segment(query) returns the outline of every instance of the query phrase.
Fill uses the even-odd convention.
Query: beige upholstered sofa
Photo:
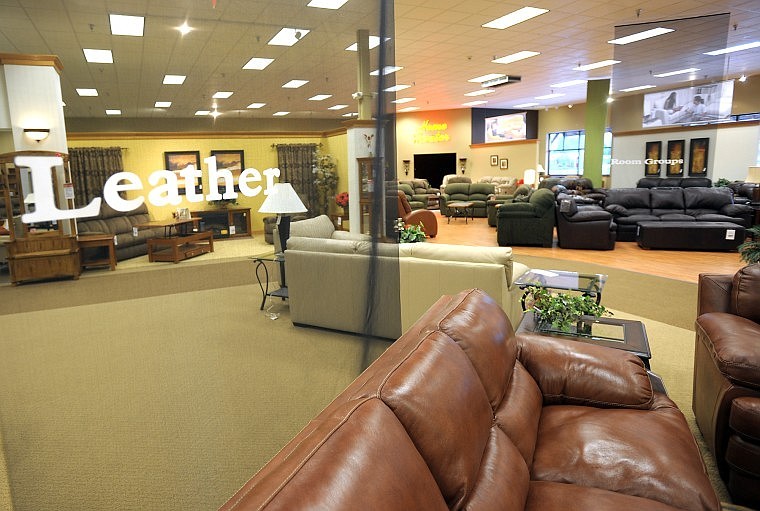
[[[520,290],[513,281],[528,270],[527,266],[513,261],[511,247],[473,247],[426,243],[399,244],[379,243],[376,247],[376,266],[370,267],[373,244],[368,241],[327,239],[290,236],[285,253],[285,262],[288,280],[291,321],[295,324],[308,325],[387,338],[396,338],[407,329],[441,296],[474,287],[480,288],[494,298],[515,325],[521,317]],[[368,315],[365,297],[374,293],[374,306]]]
[[[478,179],[477,183],[489,183],[494,185],[494,193],[498,195],[514,195],[515,191],[517,188],[517,178],[505,176],[484,176]]]

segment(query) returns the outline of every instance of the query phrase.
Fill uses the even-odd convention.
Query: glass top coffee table
[[[607,279],[607,275],[601,274],[586,274],[575,272],[559,270],[552,270],[534,269],[527,272],[514,281],[521,290],[531,286],[550,289],[572,291],[576,291],[596,299],[598,305],[601,301],[602,291]],[[523,310],[525,310],[525,303],[527,292],[523,295]]]

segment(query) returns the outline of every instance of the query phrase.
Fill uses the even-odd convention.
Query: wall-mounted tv
[[[527,128],[526,121],[526,112],[517,113],[485,118],[485,143],[502,142],[512,140],[522,140],[526,139]]]
[[[732,80],[710,84],[694,86],[653,93],[644,94],[642,127],[647,127],[716,122],[727,120],[731,114],[734,83]]]

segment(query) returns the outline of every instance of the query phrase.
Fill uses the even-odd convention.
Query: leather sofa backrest
[[[637,188],[671,187],[689,188],[690,187],[712,187],[712,183],[711,179],[704,177],[689,177],[685,178],[677,177],[643,177],[637,183]]]
[[[692,187],[683,189],[685,206],[687,213],[691,212],[718,211],[725,206],[734,203],[730,189],[723,187],[717,188]]]
[[[760,324],[760,263],[756,263],[743,268],[736,273],[733,278],[730,298],[730,302],[732,313]]]
[[[652,214],[659,215],[672,213],[677,210],[683,211],[685,209],[683,188],[653,188],[650,192],[650,197]]]
[[[605,202],[605,206],[612,204],[619,205],[629,210],[645,210],[649,213],[650,207],[650,190],[646,188],[626,188],[614,189],[608,190]]]
[[[712,183],[711,179],[704,177],[692,177],[688,178],[682,178],[680,185],[682,188],[699,187],[712,187]]]
[[[469,200],[470,196],[470,183],[461,183],[451,182],[446,185],[445,192],[449,197],[449,201],[465,201]]]
[[[662,178],[658,177],[645,177],[638,180],[636,187],[639,188],[651,188],[659,186]]]

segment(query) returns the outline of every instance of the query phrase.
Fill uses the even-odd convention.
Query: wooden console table
[[[221,209],[192,211],[191,216],[198,219],[201,230],[207,230],[212,232],[215,239],[219,239],[239,237],[251,236],[251,219],[250,208],[236,208],[230,207]]]
[[[148,254],[149,262],[170,262],[177,263],[183,260],[198,256],[207,253],[213,252],[213,237],[211,232],[203,231],[184,236],[175,236],[160,238],[154,238],[147,241]]]

